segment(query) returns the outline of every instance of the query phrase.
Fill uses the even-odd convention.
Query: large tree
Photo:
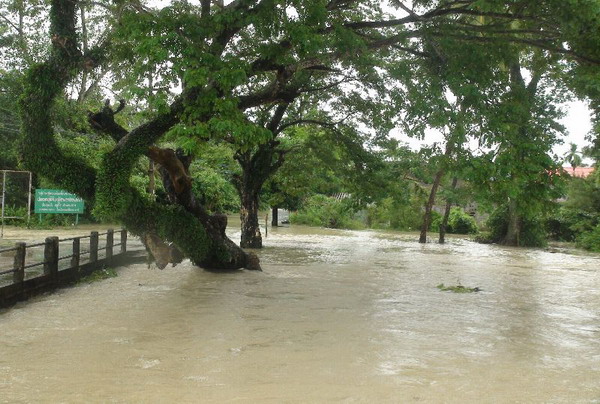
[[[92,2],[85,11],[104,18],[94,39],[82,32],[91,25],[81,19],[82,2],[75,0],[52,0],[49,14],[51,50],[44,62],[29,68],[20,107],[24,133],[23,154],[27,167],[93,202],[95,214],[120,221],[131,231],[140,234],[160,266],[178,262],[184,255],[200,266],[216,269],[258,268],[258,260],[237,247],[225,234],[226,222],[222,216],[210,215],[193,194],[188,167],[195,157],[160,146],[163,139],[187,144],[213,138],[229,139],[237,147],[241,167],[257,158],[278,166],[275,135],[291,122],[301,122],[306,118],[288,114],[313,110],[298,105],[307,93],[316,94],[317,109],[334,108],[326,115],[337,122],[349,112],[358,113],[353,123],[388,128],[397,112],[409,103],[401,82],[411,79],[411,61],[431,56],[431,38],[445,38],[467,46],[472,43],[528,45],[568,58],[564,68],[585,69],[585,74],[595,74],[600,57],[597,47],[588,44],[598,36],[598,6],[596,1],[414,1],[410,8],[398,1],[390,2],[390,14],[382,9],[379,0],[237,0],[227,3],[202,0],[197,8],[187,2],[174,2],[158,10],[137,1]],[[130,129],[117,121],[124,102],[116,109],[108,105],[90,116],[91,126],[115,140],[113,149],[105,154],[100,169],[94,169],[83,159],[66,154],[56,143],[52,112],[56,99],[87,74],[105,72],[116,89],[137,98],[154,111],[145,122]],[[129,185],[132,168],[143,155],[161,165],[168,200],[156,201]],[[248,183],[264,183],[265,173],[250,168]],[[378,105],[378,109],[366,108],[364,99]],[[155,90],[148,95],[149,80]]]

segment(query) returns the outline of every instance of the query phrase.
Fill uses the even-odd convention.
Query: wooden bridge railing
[[[0,255],[13,254],[13,263],[12,268],[8,269],[0,267],[0,284],[8,284],[0,287],[0,307],[7,306],[15,302],[54,288],[73,281],[92,272],[97,269],[110,264],[114,261],[124,257],[127,250],[127,231],[123,229],[117,232],[120,236],[119,244],[114,243],[114,230],[110,229],[102,234],[94,231],[88,236],[60,239],[56,237],[49,237],[42,243],[27,244],[23,242],[16,243],[15,247],[0,249]],[[27,263],[27,251],[43,246],[43,259]],[[61,243],[67,243],[72,242],[71,254],[61,255]],[[89,249],[82,251],[82,240],[89,239]],[[100,247],[100,240],[101,236],[105,236],[104,246]],[[98,253],[104,251],[104,257],[100,258]],[[87,262],[83,263],[85,255],[89,256]],[[67,260],[69,260],[67,265],[60,265]],[[33,268],[40,268],[36,271],[32,271]],[[12,280],[8,275],[12,274]],[[119,250],[115,251],[116,246]]]

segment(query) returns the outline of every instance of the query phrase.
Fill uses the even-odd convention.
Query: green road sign
[[[84,212],[84,202],[82,199],[75,195],[62,190],[44,189],[37,189],[35,192],[35,202],[34,209],[35,213],[61,213],[80,214]]]

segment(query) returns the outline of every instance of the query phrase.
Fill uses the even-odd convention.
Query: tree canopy
[[[557,1],[429,0],[408,2],[359,0],[295,0],[173,1],[159,7],[139,0],[94,1],[51,0],[48,11],[43,2],[35,12],[48,13],[50,23],[35,28],[42,51],[22,63],[27,68],[20,100],[23,163],[28,168],[92,202],[96,215],[120,221],[140,235],[161,267],[187,256],[197,265],[210,268],[258,267],[257,259],[237,247],[224,233],[224,217],[210,214],[193,193],[189,168],[209,139],[230,143],[242,170],[238,181],[247,246],[259,246],[254,212],[259,190],[283,163],[288,152],[280,138],[297,126],[318,126],[348,140],[360,131],[364,139],[384,139],[392,128],[400,126],[418,137],[429,127],[440,127],[448,115],[443,113],[448,91],[474,106],[473,112],[506,129],[488,142],[510,141],[512,123],[494,119],[493,108],[511,108],[510,98],[520,94],[511,71],[536,72],[541,65],[547,77],[590,99],[592,107],[599,113],[600,103],[600,3],[592,0]],[[98,168],[58,145],[53,112],[59,98],[84,98],[88,88],[105,86],[124,101],[99,105],[89,115],[90,127],[114,141]],[[160,165],[168,200],[158,201],[131,185],[130,176],[135,165],[144,155]],[[19,21],[25,15],[21,2],[3,2],[10,14],[3,15],[1,38],[14,44],[26,39]],[[123,119],[122,112],[127,105],[135,105],[139,119]]]

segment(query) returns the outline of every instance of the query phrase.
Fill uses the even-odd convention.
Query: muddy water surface
[[[378,232],[350,232],[293,227],[270,230],[265,249],[259,251],[265,272],[241,272],[223,275],[204,272],[186,264],[160,271],[141,265],[120,269],[118,278],[69,288],[0,313],[0,402],[169,402],[275,402],[491,402],[520,402],[600,403],[600,256],[553,251],[501,248],[453,238],[445,245],[415,243],[416,236]],[[478,286],[480,293],[460,294],[438,291],[436,284]]]

